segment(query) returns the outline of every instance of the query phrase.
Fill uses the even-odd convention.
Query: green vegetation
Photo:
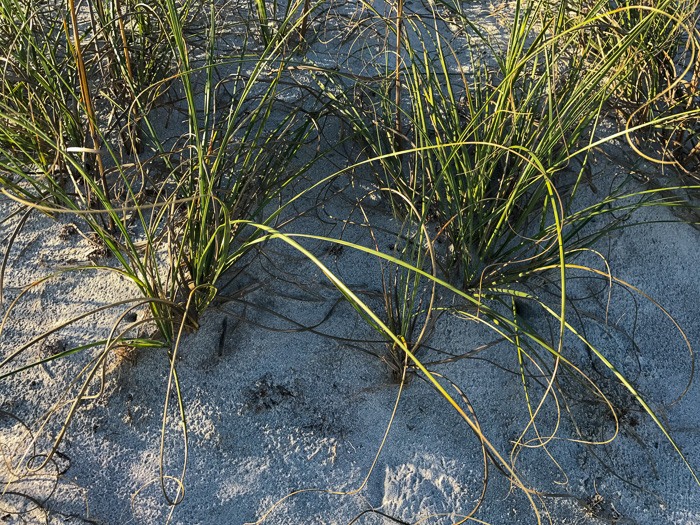
[[[586,337],[585,322],[573,315],[566,284],[570,274],[602,277],[636,292],[635,288],[588,264],[596,243],[613,231],[633,224],[622,220],[647,205],[691,208],[687,195],[698,189],[687,176],[696,152],[697,93],[695,3],[684,0],[622,4],[615,2],[514,2],[508,34],[499,41],[487,35],[460,2],[440,2],[424,13],[410,12],[401,0],[381,12],[366,4],[354,18],[338,13],[326,2],[256,2],[233,13],[212,0],[90,0],[78,6],[71,0],[1,0],[0,184],[25,215],[10,238],[0,274],[0,301],[7,254],[30,213],[69,214],[95,235],[119,264],[101,271],[122,273],[137,286],[143,297],[113,305],[132,310],[147,304],[151,315],[128,325],[115,325],[109,338],[19,366],[17,358],[38,342],[87,315],[82,314],[0,356],[0,380],[50,360],[91,352],[90,362],[56,404],[32,426],[36,440],[51,418],[65,417],[43,462],[49,463],[81,402],[89,399],[111,353],[123,346],[167,348],[171,365],[163,418],[164,436],[171,392],[177,393],[185,448],[187,435],[176,365],[181,334],[198,329],[200,316],[218,297],[223,276],[236,280],[252,253],[283,242],[312,262],[386,342],[386,354],[380,356],[403,387],[413,375],[426,380],[454,407],[481,441],[487,455],[531,501],[539,522],[535,494],[519,477],[513,463],[532,428],[539,447],[548,445],[536,428],[541,407],[551,398],[565,408],[565,393],[557,399],[553,392],[575,382],[609,408],[617,426],[617,413],[606,392],[564,350],[571,340],[581,340],[650,416],[682,457],[665,423],[633,385]],[[448,393],[449,379],[432,371],[420,356],[439,315],[457,315],[492,328],[517,354],[530,422],[510,454],[493,446],[463,398]],[[368,225],[374,248],[279,227],[295,204],[363,168],[370,168],[383,201],[402,225],[392,254],[384,253]],[[644,190],[629,176],[601,195],[591,181],[591,155],[614,139],[626,139],[639,155],[677,168],[685,185],[656,181]],[[300,242],[309,238],[363,252],[380,263],[383,311],[376,311]],[[344,39],[330,42],[342,55],[333,67],[315,62],[315,37],[331,19],[345,29]],[[323,180],[307,180],[308,173],[347,146],[362,150],[343,170],[332,169]],[[557,327],[544,334],[518,312],[524,302]],[[328,122],[339,123],[348,134],[327,146],[318,131]],[[17,302],[30,299],[33,282],[7,306],[0,334]],[[184,126],[176,132],[161,125],[172,112],[183,115]],[[163,481],[164,437],[161,446],[161,481],[165,499],[175,505],[185,493],[169,494]],[[155,336],[135,335],[137,326],[150,322],[158,328]],[[292,88],[303,94],[294,104],[284,100]],[[610,122],[620,123],[622,131],[610,132]],[[186,461],[179,481],[184,488]],[[686,458],[691,477],[700,482]]]

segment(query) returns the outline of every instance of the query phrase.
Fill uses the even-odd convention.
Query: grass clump
[[[595,4],[584,19],[570,19],[573,4],[561,3],[552,11],[547,3],[515,3],[509,38],[501,53],[460,10],[452,9],[452,19],[460,20],[463,39],[451,38],[435,12],[432,18],[403,13],[400,1],[386,25],[387,54],[397,57],[377,66],[374,84],[356,81],[350,74],[327,73],[336,88],[329,101],[350,128],[379,174],[379,181],[399,218],[417,217],[416,230],[430,218],[437,220],[437,236],[444,235],[450,241],[438,279],[421,270],[421,256],[405,261],[374,251],[374,255],[413,272],[452,292],[461,306],[437,306],[489,327],[514,346],[520,366],[530,422],[513,449],[513,459],[525,445],[524,435],[534,431],[533,446],[546,447],[549,439],[539,435],[537,420],[547,401],[566,411],[566,392],[554,393],[570,380],[585,383],[616,417],[612,403],[581,366],[567,358],[567,340],[580,339],[654,420],[680,453],[667,428],[642,394],[614,364],[584,336],[586,330],[570,319],[577,312],[567,293],[568,276],[581,271],[614,279],[607,273],[574,261],[592,254],[595,243],[610,232],[625,226],[620,219],[645,206],[686,206],[684,200],[657,190],[639,191],[630,176],[600,199],[591,178],[590,157],[595,148],[627,132],[605,137],[600,126],[606,108],[631,88],[630,72],[640,68],[629,60],[653,60],[659,48],[648,46],[649,33],[668,31],[669,5],[653,8],[605,52],[586,41],[591,30],[601,31],[598,21],[614,15],[604,3]],[[635,89],[637,108],[651,103],[681,83],[681,77],[666,77],[666,86],[652,75]],[[523,318],[521,303],[531,303],[556,326],[550,335],[542,332]],[[398,315],[395,298],[407,288],[397,280],[385,294],[387,319],[414,319],[420,312]],[[664,39],[669,56],[677,56],[679,31]],[[638,129],[667,125],[669,116],[658,116],[639,125]],[[427,374],[412,350],[410,368]],[[531,377],[546,376],[534,398]],[[483,59],[482,49],[487,49],[494,64]],[[573,178],[564,174],[576,165]],[[476,433],[477,422],[469,423]]]
[[[33,345],[58,330],[106,308],[129,306],[105,341],[66,350],[50,360],[101,347],[88,368],[75,379],[82,385],[73,399],[66,402],[67,390],[40,425],[35,440],[59,407],[70,407],[52,448],[39,468],[50,461],[80,403],[94,397],[87,394],[113,351],[121,346],[165,347],[171,350],[171,380],[179,391],[174,367],[178,341],[183,332],[197,330],[200,315],[216,294],[218,280],[260,242],[262,227],[272,224],[285,206],[275,206],[275,199],[305,170],[291,164],[297,152],[307,142],[314,115],[298,107],[270,125],[278,114],[275,102],[285,67],[281,40],[256,51],[245,45],[235,54],[222,55],[217,48],[217,8],[213,2],[207,3],[206,33],[187,34],[189,5],[168,1],[154,5],[164,14],[159,26],[169,48],[170,62],[178,66],[173,79],[166,79],[183,98],[186,130],[182,137],[167,136],[155,119],[162,119],[164,111],[144,102],[137,79],[131,79],[125,55],[112,64],[117,71],[96,67],[89,71],[84,59],[74,65],[79,86],[64,84],[61,91],[45,95],[52,102],[65,93],[73,102],[92,139],[92,147],[71,144],[53,135],[30,112],[3,98],[0,115],[30,136],[36,136],[50,156],[31,150],[9,136],[10,145],[3,150],[3,190],[26,207],[50,214],[76,213],[117,261],[119,267],[102,269],[122,273],[138,287],[144,299],[123,301],[77,316],[13,351],[2,361],[3,378],[27,369],[11,365]],[[120,134],[112,132],[110,121],[115,112],[132,113],[143,128],[144,154],[134,147],[127,153],[119,151]],[[112,83],[118,74],[126,97],[103,98],[98,109],[84,95],[96,87],[91,81]],[[147,318],[118,329],[122,320],[144,304],[151,312]],[[156,338],[133,337],[134,329],[149,321],[157,326]],[[105,35],[105,26],[113,24],[109,13],[101,12],[98,25],[92,28],[95,38]],[[50,159],[60,159],[66,183],[55,179]],[[6,312],[5,321],[19,299],[55,273],[23,290]],[[105,61],[119,50],[116,46],[103,46]],[[204,55],[195,55],[196,43],[203,44]],[[156,94],[162,81],[148,87]],[[224,68],[230,73],[218,81]]]

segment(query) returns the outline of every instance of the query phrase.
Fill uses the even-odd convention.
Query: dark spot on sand
[[[251,410],[257,413],[274,408],[278,406],[291,398],[295,397],[294,393],[284,386],[276,383],[267,373],[259,379],[250,387],[243,392],[246,400],[244,407],[247,410]]]

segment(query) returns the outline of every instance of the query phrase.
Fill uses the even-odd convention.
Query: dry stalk
[[[109,190],[106,179],[105,172],[100,152],[101,143],[96,128],[96,116],[90,93],[85,65],[81,50],[76,10],[74,0],[69,0],[69,7],[74,39],[75,53],[76,58],[81,90],[81,95],[88,118],[89,127],[94,151],[96,156],[96,160],[105,198],[109,203]],[[114,220],[110,215],[109,222],[109,231],[114,231]],[[88,188],[88,207],[90,202]]]

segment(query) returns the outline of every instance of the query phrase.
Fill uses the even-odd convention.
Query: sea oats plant
[[[683,201],[660,191],[638,191],[629,176],[602,198],[589,198],[597,191],[590,178],[589,160],[594,148],[624,134],[629,130],[605,137],[599,127],[605,108],[629,76],[629,57],[645,51],[647,19],[615,41],[616,45],[603,55],[594,45],[580,43],[599,20],[614,15],[598,4],[599,11],[580,21],[568,20],[572,5],[564,1],[550,11],[548,2],[515,3],[509,39],[502,53],[456,8],[451,19],[460,19],[465,37],[452,39],[438,18],[403,13],[400,2],[394,5],[395,19],[386,19],[387,55],[395,54],[397,65],[379,64],[372,84],[347,72],[320,72],[319,86],[333,85],[334,91],[326,91],[330,104],[356,136],[399,218],[405,218],[416,211],[423,224],[429,215],[438,218],[438,234],[447,236],[451,245],[439,279],[431,277],[440,287],[449,289],[464,306],[438,306],[477,323],[486,324],[511,343],[517,355],[531,421],[523,433],[535,432],[534,441],[518,440],[512,454],[513,462],[522,446],[546,446],[550,439],[540,435],[536,422],[546,402],[566,405],[566,394],[555,393],[570,378],[583,384],[617,416],[606,396],[581,367],[567,358],[567,340],[580,339],[654,420],[670,440],[668,429],[636,388],[606,356],[585,339],[585,330],[571,320],[573,306],[567,293],[567,275],[580,272],[601,276],[607,273],[575,262],[577,258],[590,253],[596,241],[623,225],[618,218],[644,206],[684,206]],[[557,326],[551,335],[544,334],[524,320],[519,303],[531,303]],[[411,261],[374,251],[374,255],[429,278],[420,267],[420,256]],[[652,100],[661,92],[650,87],[636,90],[639,100]],[[636,125],[636,129],[669,124],[667,117]],[[394,302],[386,302],[387,317],[398,320]],[[406,289],[397,282],[387,295],[392,298]],[[545,375],[536,397],[532,378]],[[658,15],[656,29],[663,28],[664,13],[651,10]],[[494,63],[481,59],[483,48],[489,51]],[[573,177],[563,175],[574,166],[578,166]],[[695,33],[684,29],[688,38],[695,39]],[[545,296],[553,290],[554,304]],[[585,193],[590,204],[580,204]],[[410,353],[413,367],[419,362]]]
[[[128,75],[124,80],[140,113],[147,153],[126,164],[118,153],[102,114],[89,110],[74,86],[64,86],[79,108],[79,117],[90,122],[96,148],[69,146],[49,133],[42,123],[6,104],[0,110],[1,116],[40,140],[65,167],[69,184],[62,185],[52,177],[50,164],[15,143],[2,151],[4,192],[26,205],[50,213],[75,213],[96,233],[120,266],[103,270],[120,272],[134,282],[144,297],[94,310],[128,305],[130,310],[146,304],[158,331],[156,339],[134,336],[134,330],[149,318],[118,329],[123,313],[107,340],[59,353],[53,359],[102,347],[74,382],[80,385],[76,392],[69,388],[53,407],[37,424],[36,440],[50,420],[65,415],[52,448],[42,463],[49,462],[81,401],[94,398],[90,386],[103,375],[106,361],[117,346],[132,345],[171,348],[171,381],[180,392],[174,367],[177,343],[184,329],[197,330],[199,316],[215,295],[218,278],[258,245],[261,230],[250,223],[272,224],[283,208],[275,205],[275,200],[305,168],[291,165],[297,151],[304,146],[313,125],[313,115],[301,107],[279,118],[276,108],[278,85],[285,72],[285,60],[279,53],[284,41],[278,40],[257,52],[245,45],[234,54],[221,53],[217,48],[216,5],[208,3],[208,25],[206,35],[205,56],[197,57],[190,51],[181,7],[171,0],[163,4],[167,18],[163,22],[174,63],[178,64],[177,82],[184,99],[187,131],[173,146],[154,123],[156,112],[140,102],[140,94]],[[23,365],[12,368],[20,356],[35,343],[91,313],[70,320],[13,351],[2,360],[3,378],[27,368]],[[82,153],[108,158],[113,166],[102,172],[112,183],[104,186],[78,155]],[[158,178],[148,168],[157,161],[162,165]],[[15,305],[33,286],[28,287],[8,308],[5,320]],[[216,76],[226,69],[228,75],[220,82]],[[46,195],[58,204],[45,205]]]

